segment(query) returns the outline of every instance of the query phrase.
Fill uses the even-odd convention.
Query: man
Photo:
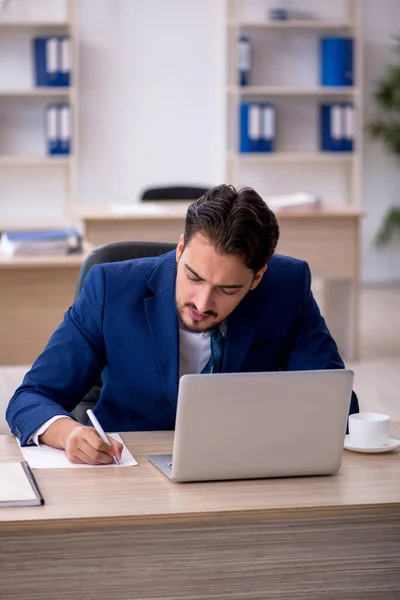
[[[111,447],[101,441],[94,430],[73,420],[69,414],[89,390],[101,372],[103,380],[101,395],[94,411],[105,431],[174,429],[179,378],[182,374],[208,372],[248,372],[286,370],[334,369],[345,367],[311,292],[311,273],[305,261],[273,254],[280,234],[275,215],[251,187],[237,191],[232,186],[222,185],[210,190],[188,208],[185,225],[176,250],[159,257],[134,260],[94,266],[86,277],[83,290],[12,398],[7,409],[7,421],[22,445],[32,442],[40,442],[65,450],[70,461],[97,464],[112,462],[113,455],[120,459],[122,446],[110,437]],[[359,411],[357,398],[353,392],[350,413]]]

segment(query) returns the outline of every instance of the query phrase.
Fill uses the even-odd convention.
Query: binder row
[[[272,104],[249,102],[242,102],[240,106],[240,136],[239,149],[240,153],[261,152],[274,152],[276,144],[276,107]],[[319,124],[320,138],[320,150],[332,152],[352,152],[354,148],[355,122],[354,115],[354,105],[350,103],[333,103],[320,105],[320,120]]]
[[[41,87],[67,87],[71,85],[71,72],[72,68],[71,45],[71,40],[70,36],[52,36],[50,37],[43,37],[35,38],[33,42],[35,85]]]
[[[244,153],[251,152],[273,152],[276,135],[276,111],[275,106],[271,104],[250,102],[242,102],[240,108],[240,152]]]
[[[320,71],[319,75],[320,85],[337,87],[346,86],[353,86],[354,82],[353,67],[354,43],[353,39],[349,37],[341,37],[332,36],[320,38],[319,57]],[[252,84],[251,78],[252,60],[252,41],[250,37],[241,35],[238,39],[237,43],[238,49],[238,85],[243,86],[247,86]]]
[[[69,104],[53,103],[46,106],[46,125],[45,129],[46,133],[46,146],[48,155],[70,155],[72,148],[72,119],[71,108]]]

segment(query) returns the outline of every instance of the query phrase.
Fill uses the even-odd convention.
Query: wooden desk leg
[[[323,288],[322,311],[331,333],[337,344],[342,358],[348,360],[357,360],[358,356],[359,330],[359,295],[358,282],[353,280],[341,281],[332,281],[323,281]]]

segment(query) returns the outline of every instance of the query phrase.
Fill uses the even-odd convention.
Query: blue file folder
[[[338,152],[351,152],[354,148],[354,106],[350,103],[335,103],[331,104],[325,104],[320,106],[320,147],[321,151]]]
[[[59,46],[59,66],[58,70],[59,80],[59,86],[71,86],[71,40],[70,36],[63,36],[58,38]]]
[[[320,44],[320,84],[323,86],[333,86],[337,87],[344,86],[353,86],[354,82],[353,69],[353,53],[354,43],[352,38],[344,37],[326,37],[321,39]]]
[[[240,36],[238,40],[238,64],[239,82],[238,82],[240,86],[246,86],[250,84],[251,64],[252,60],[251,51],[251,41],[249,37],[245,36]]]
[[[71,153],[72,145],[72,125],[71,108],[69,104],[59,104],[51,103],[46,108],[46,124],[45,128],[46,134],[46,147],[48,155],[68,155]]]
[[[65,155],[69,155],[71,152],[72,124],[71,113],[71,108],[69,104],[62,104],[58,106],[59,130],[59,154]]]
[[[260,116],[261,120],[260,129],[260,136],[258,144],[258,152],[273,152],[274,150],[276,134],[276,110],[274,105],[270,104],[262,104],[260,107]]]
[[[261,129],[260,106],[258,103],[248,102],[242,102],[240,106],[240,152],[242,153],[257,152],[259,147],[259,142],[261,134]]]
[[[35,86],[46,87],[52,86],[65,87],[70,86],[71,74],[71,41],[69,36],[50,37],[42,37],[33,39],[34,71]]]
[[[58,111],[57,104],[50,104],[46,107],[45,114],[45,124],[46,146],[47,154],[51,155],[55,155],[59,154],[59,145],[58,122]]]
[[[274,105],[254,102],[242,102],[240,108],[240,153],[259,152],[273,152],[275,143],[276,131],[276,109]]]

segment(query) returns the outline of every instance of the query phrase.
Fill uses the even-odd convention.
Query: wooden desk
[[[27,365],[32,363],[42,351],[50,336],[62,321],[65,312],[73,301],[78,273],[86,254],[81,255],[5,258],[0,256],[0,365]]]
[[[352,208],[329,206],[319,210],[282,211],[277,213],[281,234],[278,246],[278,252],[306,260],[309,264],[314,278],[323,280],[323,299],[321,309],[342,355],[349,360],[354,360],[358,357],[359,331],[359,247],[361,210]],[[140,214],[128,213],[124,215],[113,210],[112,206],[82,205],[75,208],[75,216],[83,220],[87,240],[95,246],[114,241],[128,240],[177,242],[184,227],[184,220],[189,203],[181,202],[149,203],[148,213],[146,215],[146,202],[139,206]]]
[[[400,457],[398,453],[371,455],[344,452],[342,468],[337,476],[327,477],[188,484],[174,484],[146,460],[149,452],[171,452],[173,432],[121,434],[139,463],[139,467],[115,469],[35,470],[35,476],[46,502],[44,507],[0,509],[0,577],[2,598],[46,599],[55,598],[108,600],[112,598],[143,600],[157,599],[204,600],[267,600],[334,600],[351,598],[358,600],[398,600],[400,592]],[[19,460],[20,452],[12,436],[0,436],[0,461]],[[391,431],[400,434],[399,425]]]

